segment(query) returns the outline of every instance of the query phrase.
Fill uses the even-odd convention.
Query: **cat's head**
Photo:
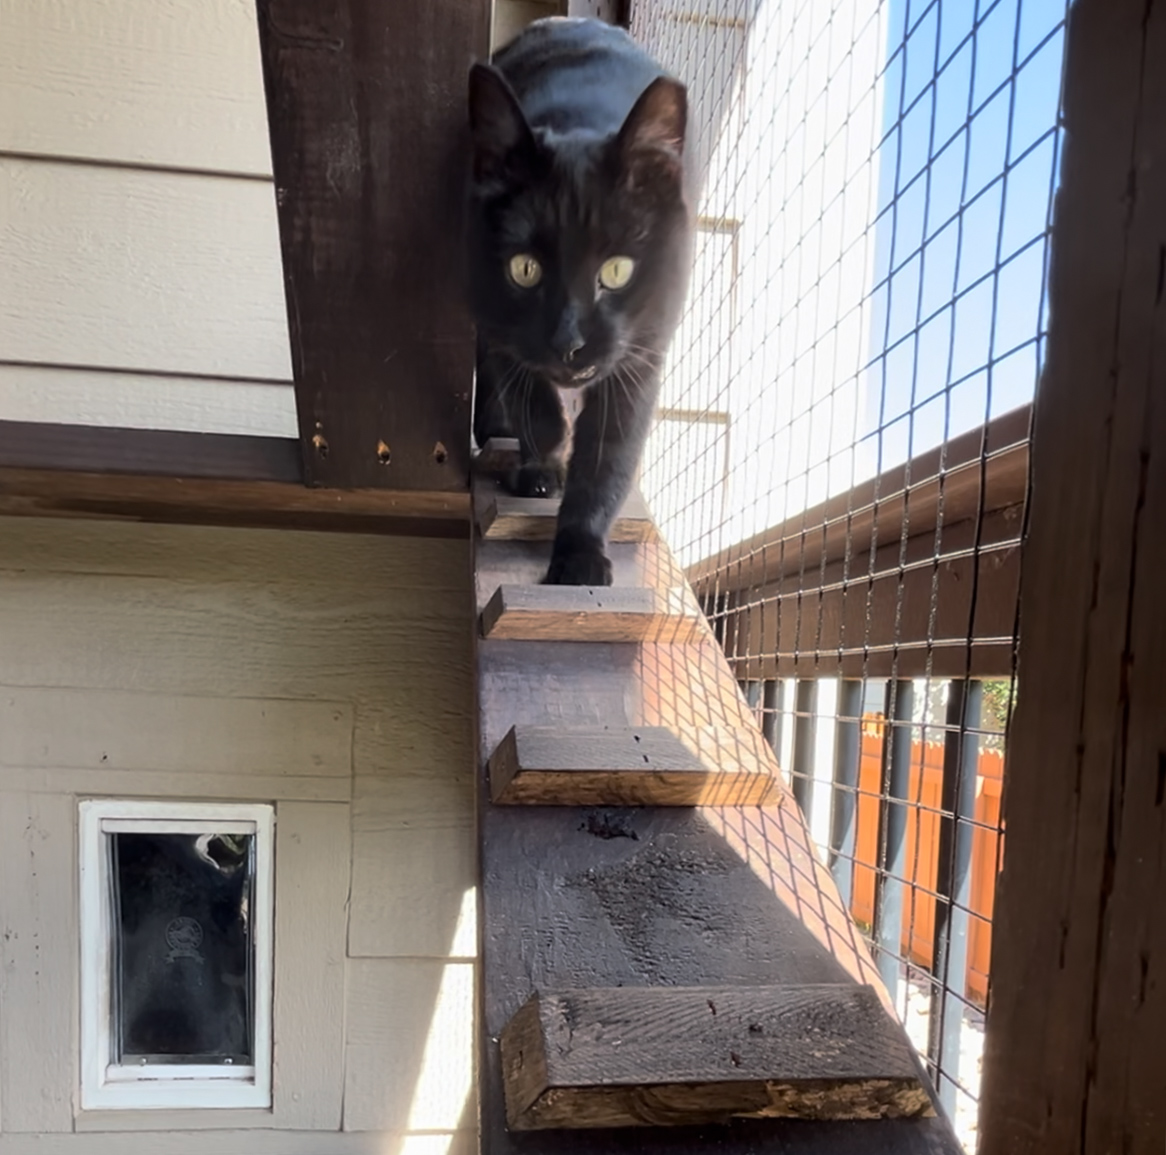
[[[488,342],[561,386],[580,386],[603,378],[620,364],[634,365],[668,341],[682,305],[689,261],[689,212],[686,200],[683,151],[686,122],[686,91],[679,82],[661,76],[642,93],[618,132],[606,137],[580,132],[562,134],[529,125],[512,90],[497,69],[478,64],[470,74],[470,115],[474,146],[471,275],[478,326]]]

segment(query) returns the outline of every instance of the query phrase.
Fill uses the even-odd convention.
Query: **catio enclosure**
[[[1002,850],[1003,739],[1011,712],[1032,399],[1044,358],[1048,242],[1061,142],[1059,115],[1066,6],[1061,0],[697,0],[691,3],[635,1],[630,30],[689,84],[696,121],[689,130],[702,178],[693,292],[670,356],[657,426],[642,471],[644,495],[687,572],[853,916],[871,941],[879,969],[965,1143],[974,1144],[997,871]]]
[[[0,1154],[509,1155],[552,1148],[561,1155],[934,1154],[958,1145],[942,1119],[715,1118],[689,1084],[647,1125],[520,1134],[509,1127],[500,1042],[543,991],[564,1014],[633,1007],[622,1032],[651,1063],[683,1056],[691,987],[782,1009],[790,986],[824,984],[844,1000],[884,978],[961,1134],[985,1155],[1156,1155],[1161,1151],[1166,1020],[1166,712],[1166,417],[1161,381],[1166,355],[1166,7],[1143,0],[964,0],[744,0],[740,3],[294,0],[0,2],[0,948]],[[541,575],[553,503],[506,519],[471,470],[472,323],[456,291],[465,65],[551,10],[627,21],[691,85],[704,187],[697,277],[642,481],[667,544],[640,503],[624,512],[623,568],[609,597],[641,610],[638,637],[600,638],[613,618],[546,601]],[[208,807],[249,845],[255,1015],[227,1079],[170,1109],[156,1102],[150,1047],[120,1046],[110,1076],[113,989],[99,975],[122,952],[101,875],[159,823],[200,824]],[[737,1042],[762,1024],[723,1015],[698,1070],[740,1089]],[[917,1107],[922,1067],[898,1027],[868,999],[901,1064]],[[630,743],[689,737],[671,777]],[[174,964],[200,949],[185,914],[163,934]],[[634,1118],[660,1071],[644,1064],[619,1105]],[[689,1008],[708,1027],[718,1006],[701,990]]]

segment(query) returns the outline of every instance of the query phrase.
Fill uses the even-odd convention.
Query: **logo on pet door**
[[[205,960],[197,949],[203,941],[203,930],[199,922],[187,916],[181,916],[172,920],[168,925],[165,932],[166,940],[170,948],[167,961],[172,962],[180,958],[192,959],[201,963]]]

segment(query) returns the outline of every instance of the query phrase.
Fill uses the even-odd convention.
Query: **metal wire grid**
[[[1013,566],[1023,527],[1024,487],[999,501],[998,465],[1027,438],[1027,413],[1043,359],[1049,223],[1060,152],[1059,104],[1066,2],[1050,0],[638,0],[631,5],[631,32],[690,86],[690,143],[702,180],[693,291],[670,356],[658,425],[645,456],[641,482],[663,532],[689,572],[848,905],[868,933],[877,963],[965,1141],[972,1142],[979,1077],[975,1044],[988,992],[985,943],[1003,840],[998,808],[999,771],[985,772],[1011,712],[1017,586],[991,577]]]

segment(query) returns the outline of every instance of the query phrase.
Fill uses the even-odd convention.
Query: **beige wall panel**
[[[467,644],[463,661],[456,658],[446,670],[449,680],[443,692],[426,705],[424,726],[417,726],[417,720],[401,712],[401,703],[391,699],[359,707],[354,748],[354,769],[357,776],[418,775],[441,780],[456,769],[464,773],[473,766],[473,751],[470,653]],[[469,605],[458,600],[448,604],[447,613],[451,621],[473,622]]]
[[[0,952],[0,1127],[5,1132],[56,1132],[72,1130],[72,1095],[78,1079],[76,962],[77,958],[75,808],[69,796],[0,793],[0,881],[2,885]]]
[[[448,956],[471,957],[476,953],[475,881],[477,868],[475,836],[471,825],[461,827],[421,826],[377,833],[360,833],[353,836],[352,911],[349,933],[349,954],[353,957],[407,956],[437,958]]]
[[[394,590],[381,585],[359,590],[266,582],[213,584],[126,577],[8,572],[0,575],[0,685],[97,687],[175,694],[377,700],[409,718],[421,733],[434,727],[430,711],[459,676],[468,676],[469,620],[430,592]]]
[[[472,768],[472,756],[467,749],[460,758],[450,758],[441,769],[425,774],[355,778],[354,784],[352,910],[349,932],[350,956],[474,957],[477,951],[475,886],[477,869]],[[461,728],[468,739],[469,727],[464,721]]]
[[[75,521],[66,526],[56,519],[0,518],[0,570],[155,577],[189,582],[290,584],[305,588],[340,586],[372,591],[392,608],[394,590],[428,591],[440,614],[448,615],[464,599],[460,612],[470,616],[470,558],[468,542],[401,537],[266,530],[233,530],[192,526],[145,525],[128,527],[113,522]],[[472,686],[461,687],[451,680],[451,693],[460,693],[472,704]]]
[[[279,1127],[312,1130],[340,1129],[344,1089],[345,998],[345,938],[350,856],[349,813],[347,806],[286,803],[277,806],[276,872],[273,1121]]]
[[[450,759],[439,773],[430,773],[356,778],[353,791],[353,830],[357,833],[380,833],[420,827],[464,829],[473,825],[475,781],[472,755],[460,760]]]
[[[291,369],[273,188],[267,182],[29,161],[0,158],[0,253],[0,349],[5,359],[49,364],[290,381]]]
[[[175,1131],[157,1130],[137,1133],[65,1134],[40,1137],[29,1135],[0,1135],[0,1155],[477,1155],[476,1133],[467,1131],[456,1134],[416,1134],[291,1132],[270,1130],[200,1130],[185,1134]]]
[[[67,156],[270,175],[271,169],[254,0],[42,0],[0,0],[0,149]]]
[[[456,1130],[471,1124],[477,1115],[473,1097],[474,1011],[475,967],[469,963],[410,960],[367,959],[350,961],[348,997],[349,1042],[346,1067],[345,1130]]]
[[[509,43],[525,26],[535,20],[550,16],[565,15],[567,10],[566,0],[505,0],[495,0],[491,36],[491,52],[495,51]]]
[[[311,801],[349,801],[351,794],[351,778],[335,777],[180,773],[160,774],[154,771],[103,771],[46,768],[0,767],[0,790],[27,791],[127,798],[166,798],[196,800],[267,801],[288,800]]]
[[[139,694],[110,691],[0,687],[0,764],[17,767],[74,768],[96,771],[136,770],[167,774],[187,773],[289,776],[350,776],[353,709],[344,703]]]
[[[290,437],[297,436],[294,391],[289,385],[131,374],[100,370],[82,370],[24,366],[0,366],[0,419],[140,428],[174,429],[204,432]]]

